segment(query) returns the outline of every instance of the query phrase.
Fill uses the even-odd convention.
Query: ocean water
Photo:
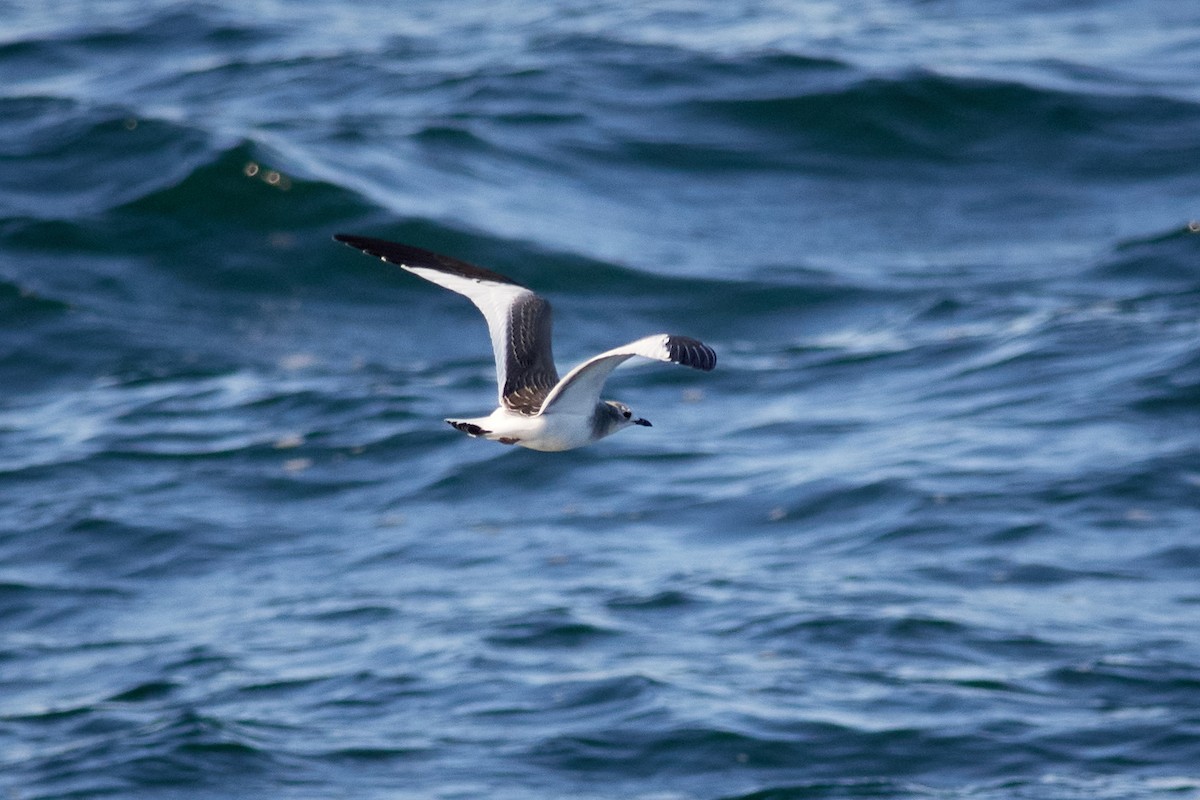
[[[795,0],[527,3],[0,0],[0,790],[6,798],[638,798],[645,800],[1200,798],[1200,5],[1159,0]],[[651,366],[616,372],[606,392],[655,422],[578,451],[546,455],[466,438],[441,421],[492,409],[494,375],[482,320],[468,302],[330,240],[338,232],[388,237],[474,261],[534,286],[555,304],[560,369],[605,348],[663,329],[702,338],[720,353],[714,373]]]

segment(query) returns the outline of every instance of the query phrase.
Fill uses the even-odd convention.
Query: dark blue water
[[[798,800],[802,798],[1200,798],[1200,6],[1163,0],[649,3],[103,2],[0,0],[0,787],[8,798],[640,798],[644,800]],[[335,232],[385,236],[483,264],[540,289],[555,303],[561,370],[590,354],[660,329],[701,337],[721,355],[714,374],[655,367],[616,373],[607,391],[653,421],[584,450],[546,455],[465,438],[440,420],[491,411],[494,375],[482,320],[468,302],[330,241]]]

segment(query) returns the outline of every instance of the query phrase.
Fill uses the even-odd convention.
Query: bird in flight
[[[650,422],[635,415],[624,403],[599,398],[606,380],[615,368],[632,357],[675,363],[709,372],[717,365],[714,349],[691,337],[668,334],[650,335],[591,357],[559,378],[552,355],[551,309],[547,301],[524,286],[500,274],[428,250],[374,238],[338,234],[335,239],[398,266],[426,280],[467,297],[483,314],[489,331],[496,364],[499,405],[489,416],[466,419],[447,419],[446,423],[471,436],[541,451],[564,451],[584,446],[632,425],[650,426]]]

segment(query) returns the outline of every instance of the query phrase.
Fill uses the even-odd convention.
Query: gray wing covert
[[[549,302],[532,293],[523,296],[513,303],[509,310],[507,337],[508,342],[505,365],[505,384],[501,393],[502,401],[506,407],[521,414],[532,415],[537,413],[547,395],[559,381],[552,352],[552,318]]]

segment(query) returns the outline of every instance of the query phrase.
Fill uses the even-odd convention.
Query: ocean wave
[[[496,623],[487,637],[488,643],[510,647],[577,647],[597,638],[614,635],[615,631],[602,626],[577,619],[566,609],[555,609],[541,610]]]
[[[57,582],[41,581],[0,581],[0,619],[19,628],[31,630],[44,626],[60,623],[67,619],[79,617],[86,606],[102,602],[122,602],[131,596],[127,590],[110,582],[95,583],[81,578],[73,578],[68,581]],[[22,644],[15,640],[0,650],[0,660],[16,656],[13,649],[23,649]]]
[[[722,795],[715,800],[857,800],[861,798],[913,798],[942,796],[939,790],[916,783],[879,778],[847,778],[831,780],[798,782],[780,781],[745,793],[727,794]]]
[[[257,234],[262,243],[283,250],[297,250],[296,232],[310,232],[314,236],[334,230],[348,219],[368,216],[372,209],[352,193],[323,181],[306,180],[288,174],[285,168],[272,167],[269,152],[251,142],[245,141],[212,153],[179,179],[113,209],[118,218],[132,217],[145,222],[159,221],[159,234],[185,235],[190,239],[224,233]]]
[[[122,205],[178,181],[205,159],[210,137],[202,130],[160,119],[143,119],[127,107],[95,105],[53,97],[0,98],[0,114],[13,114],[22,120],[17,129],[20,145],[10,140],[1,145],[5,155],[20,159],[22,169],[7,173],[0,183],[0,215],[7,218],[50,220],[71,219],[98,213]]]
[[[68,56],[87,56],[110,55],[118,48],[139,48],[160,54],[164,45],[181,45],[217,42],[229,43],[261,41],[270,36],[272,28],[253,23],[253,16],[232,14],[216,5],[200,7],[161,6],[123,7],[117,5],[97,14],[85,24],[66,25],[56,28],[49,25],[35,32],[25,31],[21,37],[0,43],[0,57],[29,54],[51,61],[66,61]]]
[[[1150,365],[1136,377],[1136,394],[1128,401],[1131,409],[1157,417],[1179,417],[1181,424],[1186,424],[1185,420],[1195,419],[1200,408],[1200,353],[1190,351],[1186,348],[1180,348],[1180,352]]]
[[[1082,168],[1097,159],[1105,159],[1105,170],[1163,168],[1194,156],[1193,145],[1160,137],[1165,129],[1193,130],[1200,120],[1200,107],[1187,102],[1151,96],[1134,97],[1067,92],[1005,81],[957,78],[924,70],[897,76],[863,76],[848,86],[832,91],[762,97],[692,101],[698,109],[750,131],[756,131],[820,154],[952,163],[989,162],[1021,152],[1030,161],[1066,161]],[[1139,158],[1127,145],[1139,129],[1156,133],[1145,141]]]
[[[367,461],[412,445],[402,434],[416,417],[401,406],[376,396],[369,378],[345,384],[342,378],[307,379],[281,372],[194,374],[185,368],[149,375],[139,370],[121,378],[110,377],[64,391],[52,400],[39,399],[0,410],[0,432],[7,448],[0,458],[0,474],[12,479],[33,480],[43,472],[71,464],[119,466],[222,461],[262,467],[261,477],[313,491],[321,482],[308,469],[316,464],[362,457]],[[330,419],[349,416],[366,425],[349,441],[328,425]],[[349,486],[363,478],[356,470],[333,482],[332,488]]]
[[[1127,239],[1117,243],[1112,254],[1093,270],[1097,277],[1123,280],[1145,286],[1148,282],[1162,283],[1172,291],[1188,290],[1200,294],[1200,221],[1193,220],[1172,229],[1150,236]]]
[[[41,317],[70,311],[70,304],[56,299],[42,296],[34,290],[0,279],[0,318],[7,324],[27,324]]]
[[[864,775],[887,763],[890,782],[915,778],[925,772],[936,758],[943,778],[971,774],[977,779],[1025,768],[1038,763],[1038,749],[1003,736],[960,735],[954,730],[896,726],[863,727],[814,719],[797,718],[785,724],[729,726],[658,725],[648,720],[626,727],[597,730],[590,735],[561,735],[541,741],[524,757],[541,766],[581,774],[617,769],[623,775],[643,778],[673,774],[716,774],[729,770],[743,770],[747,775],[767,776],[778,770],[783,774],[804,764],[804,773],[834,781],[844,780],[845,774]],[[1006,746],[1004,757],[983,757],[1000,743]],[[990,762],[990,770],[979,769],[983,761]]]
[[[139,254],[173,246],[241,235],[248,245],[280,251],[300,250],[302,239],[331,236],[345,220],[371,218],[377,211],[353,192],[321,180],[304,177],[288,167],[286,159],[260,143],[246,139],[230,142],[198,125],[142,116],[131,108],[95,106],[54,98],[0,99],[0,112],[15,109],[29,119],[18,128],[22,151],[6,148],[24,164],[0,185],[0,232],[8,245],[50,253],[77,252]]]
[[[1017,81],[1003,77],[962,77],[927,69],[878,72],[833,59],[775,52],[752,52],[720,57],[681,48],[569,37],[544,43],[533,53],[542,63],[509,76],[471,77],[488,87],[488,94],[510,98],[507,107],[486,103],[479,91],[461,99],[460,111],[476,120],[504,117],[509,124],[547,112],[567,122],[585,113],[590,131],[566,124],[550,141],[568,154],[646,168],[699,173],[785,169],[857,175],[888,162],[911,171],[922,166],[1012,165],[1014,157],[1028,168],[1053,166],[1082,178],[1129,178],[1147,173],[1175,174],[1197,155],[1189,134],[1200,122],[1200,105],[1152,93],[1119,93]],[[576,108],[559,82],[565,73],[568,79],[594,86],[596,99],[605,112]],[[603,48],[602,56],[573,62],[575,47]]]

